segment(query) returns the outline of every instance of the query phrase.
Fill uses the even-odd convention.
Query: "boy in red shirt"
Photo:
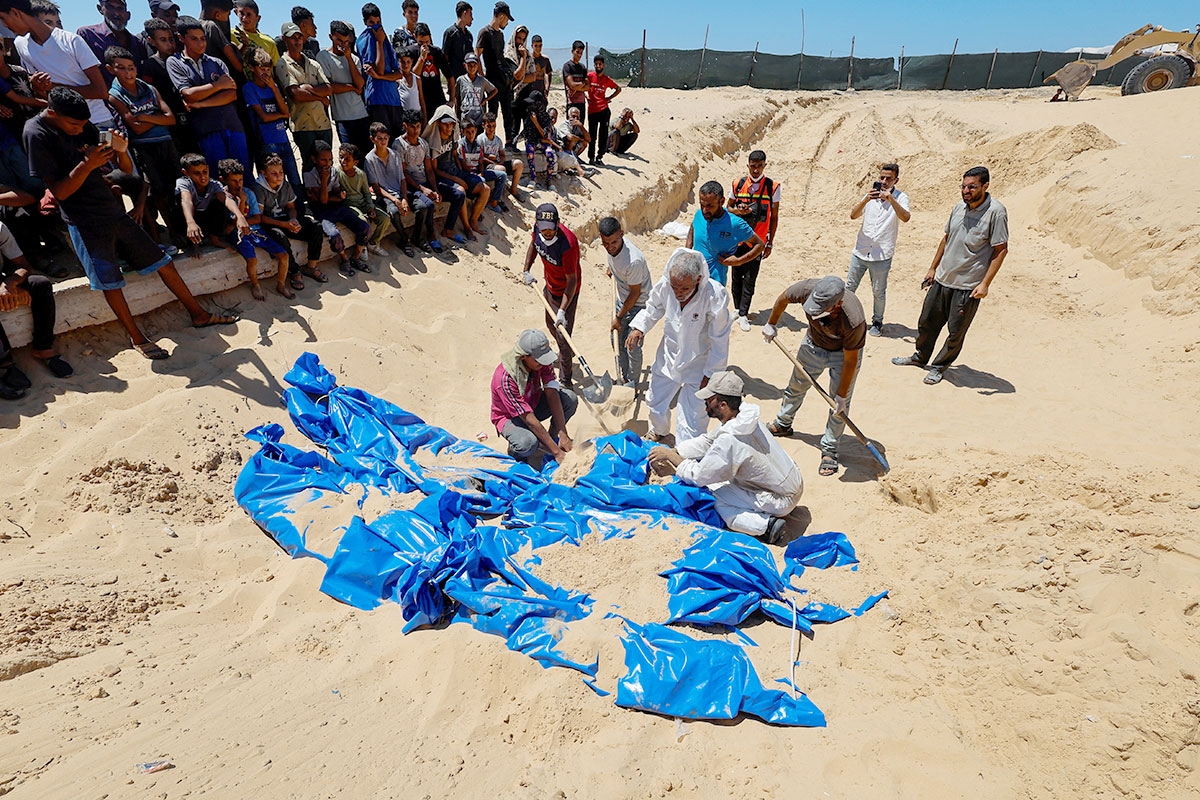
[[[589,83],[587,98],[587,118],[590,137],[589,148],[589,163],[593,165],[603,165],[603,156],[608,150],[608,132],[611,115],[609,103],[620,94],[621,89],[605,72],[605,59],[598,54],[594,59],[594,71],[588,74]],[[606,94],[611,89],[613,94]]]
[[[537,207],[533,236],[526,255],[523,278],[526,285],[532,285],[536,280],[530,270],[536,256],[541,256],[546,284],[544,291],[547,301],[557,310],[554,316],[546,314],[546,324],[561,352],[560,374],[563,385],[568,389],[572,388],[572,361],[574,352],[566,338],[560,331],[560,326],[568,334],[573,333],[581,277],[579,244],[574,234],[564,225],[560,224],[558,209],[552,204],[546,203]]]

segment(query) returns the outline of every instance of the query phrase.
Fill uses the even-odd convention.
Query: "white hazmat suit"
[[[696,251],[678,247],[669,259],[666,270],[650,291],[646,305],[632,321],[631,328],[646,334],[662,319],[663,333],[651,370],[647,399],[650,433],[662,436],[669,432],[671,403],[678,394],[676,432],[676,442],[696,438],[707,430],[709,421],[704,410],[704,402],[694,397],[702,380],[725,368],[727,363],[729,340],[733,319],[729,309],[729,296],[725,288],[709,277],[705,265],[695,292],[683,307],[676,297],[670,283],[671,265],[680,257],[698,257],[703,265],[703,255]]]
[[[684,460],[676,468],[676,477],[687,483],[708,488],[714,493],[716,509],[729,529],[757,536],[765,534],[772,517],[784,517],[797,506],[803,494],[803,481],[797,465],[761,422],[759,406],[743,402],[737,416],[713,431],[677,444],[676,451]]]

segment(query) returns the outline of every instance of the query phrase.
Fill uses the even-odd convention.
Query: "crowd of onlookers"
[[[514,16],[507,2],[495,2],[490,21],[473,34],[473,6],[460,1],[438,47],[414,0],[402,2],[404,24],[388,36],[377,4],[362,5],[362,29],[344,20],[331,20],[324,48],[312,12],[297,5],[276,36],[265,29],[256,0],[202,0],[198,17],[183,15],[174,0],[149,0],[150,18],[134,30],[126,0],[100,0],[101,21],[68,32],[51,0],[0,0],[0,237],[5,243],[0,310],[34,304],[29,276],[40,268],[56,279],[67,271],[42,260],[62,247],[62,227],[93,288],[102,292],[138,350],[149,359],[168,355],[140,332],[123,298],[123,272],[157,273],[186,306],[197,326],[231,321],[200,307],[171,263],[182,247],[196,257],[204,243],[242,254],[256,299],[263,299],[257,259],[263,254],[280,264],[275,289],[287,298],[305,286],[304,279],[329,280],[316,263],[327,240],[343,275],[372,271],[366,253],[385,254],[380,242],[390,235],[408,256],[470,241],[485,231],[484,210],[506,214],[524,179],[546,189],[556,171],[584,175],[583,152],[591,165],[602,165],[607,152],[626,153],[640,132],[630,108],[613,117],[608,104],[621,92],[598,55],[588,69],[578,40],[562,69],[562,120],[550,99],[555,69],[542,51],[542,40],[522,24],[505,36]],[[34,349],[66,367],[53,350],[41,302]],[[305,242],[306,258],[297,264],[289,240]],[[440,202],[446,215],[439,230],[433,215]],[[0,339],[2,372],[9,343]]]

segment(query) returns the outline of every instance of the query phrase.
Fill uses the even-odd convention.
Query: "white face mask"
[[[554,237],[548,240],[543,237],[541,239],[542,243],[546,246],[550,246],[556,243],[559,238],[557,232]]]

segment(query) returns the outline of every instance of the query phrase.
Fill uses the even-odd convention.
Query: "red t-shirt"
[[[588,73],[589,83],[587,109],[589,114],[606,110],[609,106],[606,96],[608,90],[619,88],[615,82],[606,74],[599,75],[593,71]]]
[[[579,245],[574,234],[560,223],[557,235],[553,243],[548,243],[535,228],[533,235],[534,246],[543,263],[546,284],[553,296],[562,297],[567,287],[567,275],[574,275],[577,280],[577,288],[581,274]]]

